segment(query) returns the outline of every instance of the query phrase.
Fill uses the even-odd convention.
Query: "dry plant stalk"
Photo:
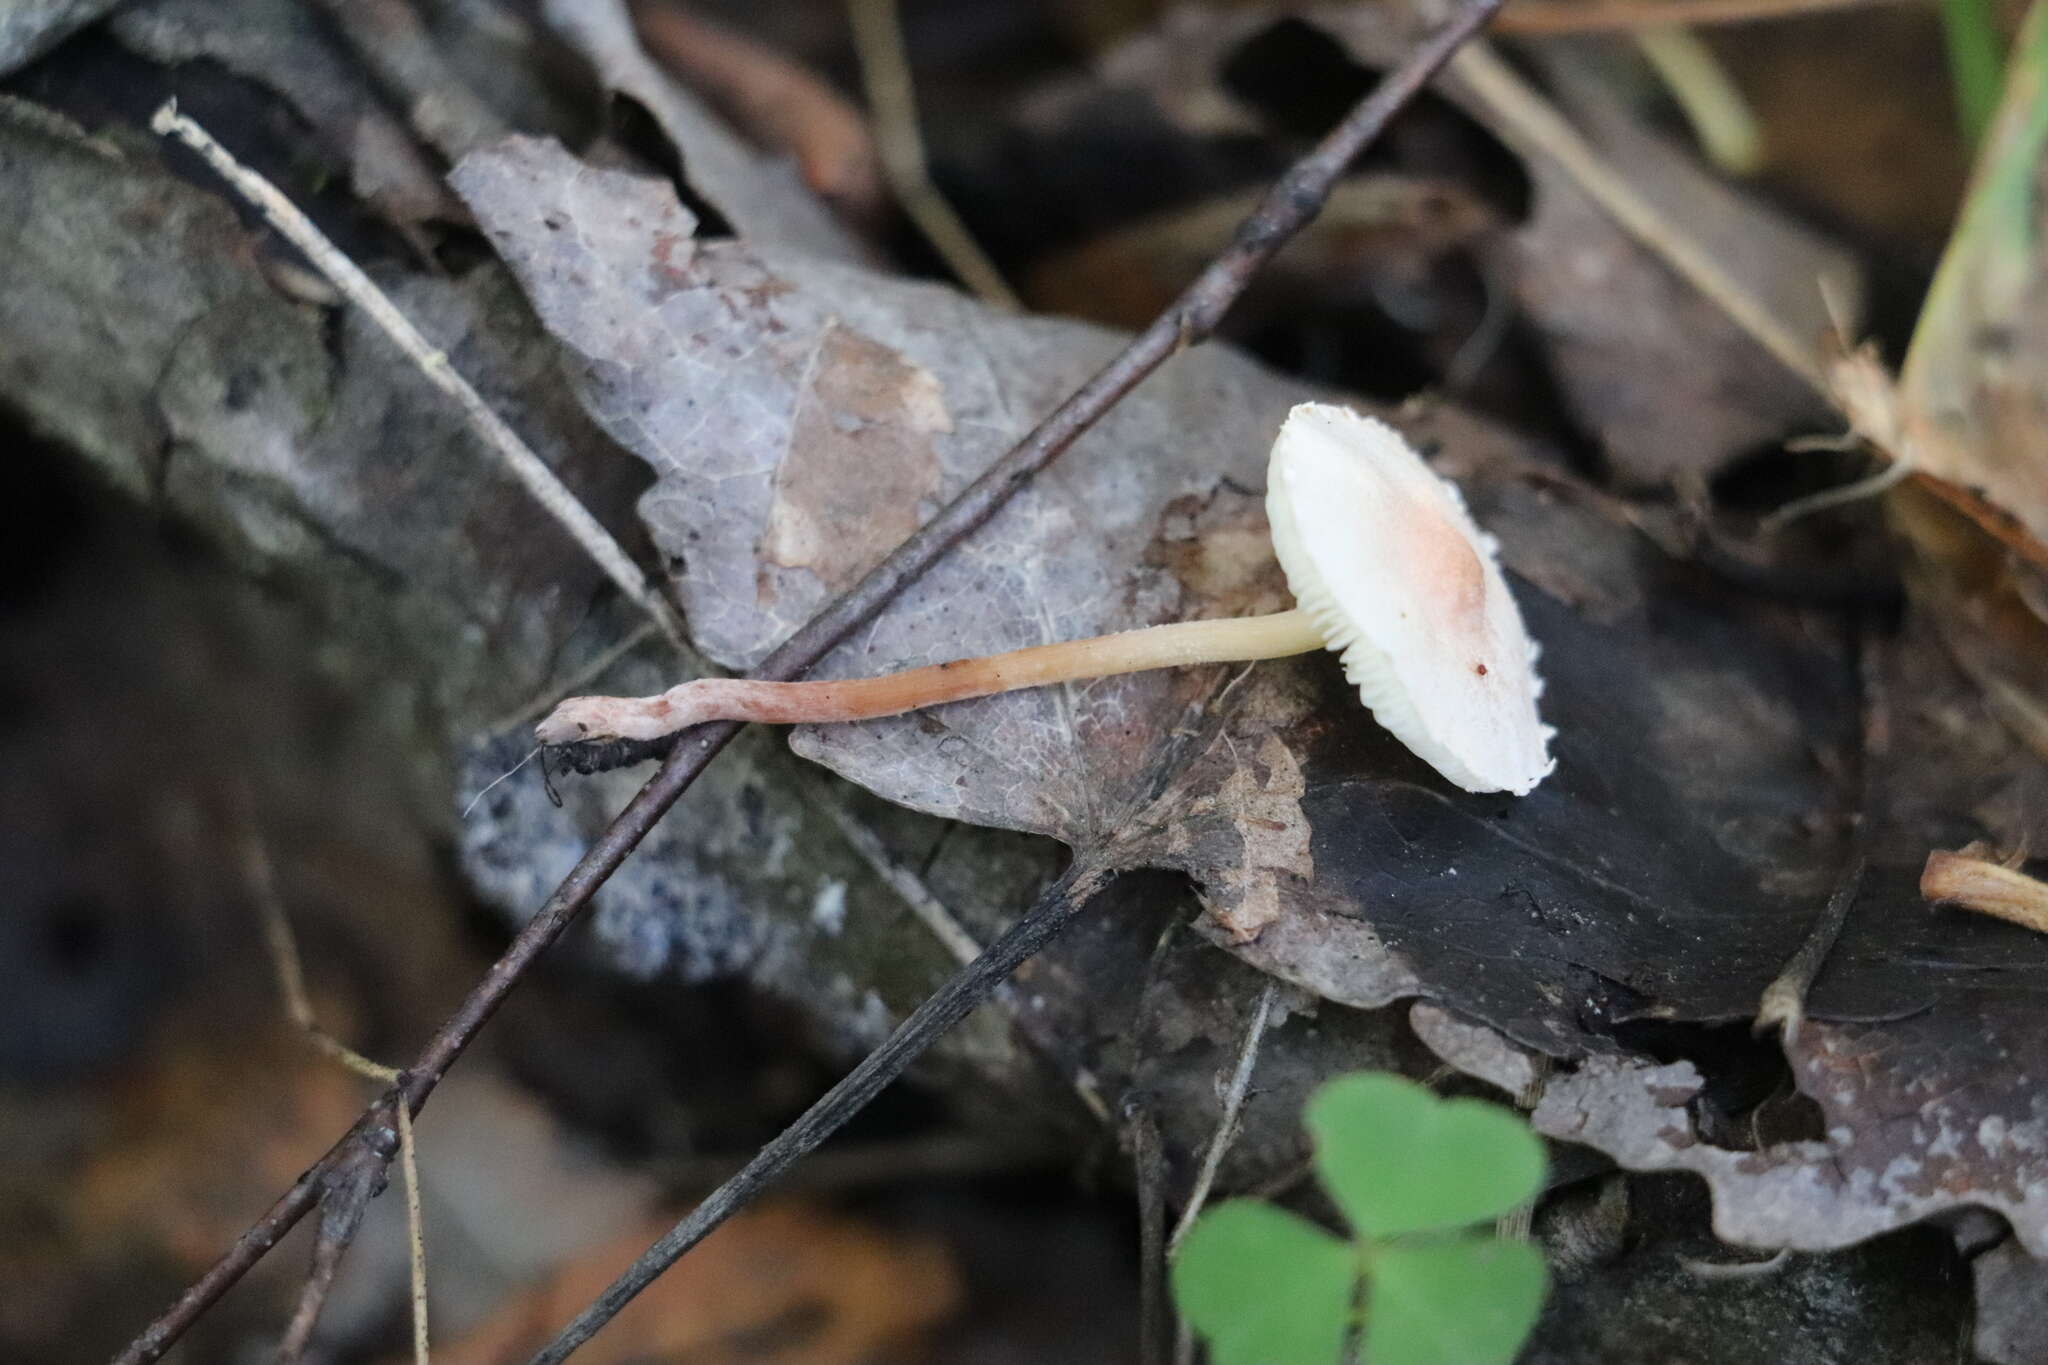
[[[849,0],[849,13],[856,52],[862,69],[882,167],[905,211],[959,279],[984,301],[1016,312],[1023,304],[931,178],[918,117],[913,76],[904,47],[897,0]]]
[[[1518,0],[1495,25],[1500,33],[1511,35],[1547,35],[1604,32],[1675,25],[1696,26],[1758,22],[1824,12],[1898,4],[1900,0]]]
[[[511,472],[630,599],[646,612],[678,650],[686,648],[678,613],[650,585],[636,563],[545,462],[451,365],[445,353],[433,346],[392,301],[283,194],[261,176],[243,166],[200,125],[178,112],[173,98],[157,110],[150,124],[159,135],[174,136],[196,153],[295,247],[347,298],[365,312],[436,387],[455,400],[465,417]]]
[[[1921,895],[1931,903],[1946,904],[2000,918],[2037,932],[2048,933],[2048,884],[2006,864],[1983,856],[1989,850],[1975,843],[1959,851],[1937,850],[1929,853],[1920,882]]]
[[[244,846],[244,870],[262,922],[263,932],[288,1018],[317,1049],[357,1074],[386,1085],[397,1085],[401,1072],[359,1054],[321,1027],[305,987],[302,960],[265,843],[254,829],[253,817],[245,815],[251,825]],[[412,1339],[415,1365],[429,1365],[428,1309],[422,1211],[416,1147],[409,1106],[401,1093],[395,1107],[408,1236]],[[316,1256],[317,1291],[311,1285],[279,1356],[297,1357],[313,1329],[339,1254],[338,1250],[329,1257]],[[253,799],[245,795],[244,804],[253,810]]]

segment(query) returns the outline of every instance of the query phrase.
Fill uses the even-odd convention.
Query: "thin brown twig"
[[[381,1065],[350,1048],[320,1026],[305,987],[300,954],[276,882],[275,873],[263,840],[252,828],[244,838],[244,869],[261,921],[263,933],[288,1018],[316,1048],[358,1075],[389,1085],[398,1080],[398,1070]]]
[[[1504,0],[1472,0],[1424,40],[1319,145],[1283,175],[1231,242],[1174,303],[1109,363],[883,561],[766,659],[752,676],[779,679],[801,675],[979,527],[1143,380],[1179,351],[1208,337],[1257,272],[1315,213],[1349,163],[1499,9]],[[400,1097],[415,1116],[454,1063],[542,953],[580,916],[593,895],[739,730],[731,723],[705,726],[680,738],[655,774],[625,806],[426,1045],[393,1094],[379,1101],[210,1268],[116,1357],[116,1365],[145,1365],[159,1359],[179,1337],[316,1205],[324,1175],[364,1151],[395,1155],[395,1134],[387,1117]]]
[[[339,1164],[325,1182],[320,1201],[321,1215],[308,1273],[300,1297],[277,1351],[278,1365],[293,1365],[301,1359],[330,1292],[343,1255],[357,1233],[369,1202],[383,1188],[388,1161],[373,1160],[366,1151],[363,1158]]]
[[[1856,627],[1860,709],[1856,804],[1849,835],[1849,847],[1827,902],[1809,927],[1801,943],[1761,994],[1752,1030],[1759,1035],[1776,1029],[1787,1052],[1795,1045],[1806,1016],[1807,996],[1837,943],[1860,891],[1867,867],[1867,851],[1880,797],[1891,727],[1886,671],[1888,654],[1875,621],[1868,612]]]
[[[254,823],[252,801],[245,792],[245,870],[257,907],[287,1015],[314,1046],[355,1073],[388,1085],[398,1082],[400,1073],[351,1049],[320,1026],[305,987],[302,960],[266,846]],[[425,1252],[417,1151],[408,1109],[401,1096],[395,1107],[399,1155],[405,1195],[410,1268],[412,1325],[415,1365],[429,1365]],[[332,1242],[325,1216],[306,1288],[285,1339],[295,1343],[288,1354],[281,1344],[280,1359],[296,1359],[313,1329],[346,1242]],[[332,1183],[322,1200],[355,1198],[354,1186],[339,1190]]]
[[[849,847],[893,892],[962,968],[971,964],[986,950],[918,874],[896,860],[873,830],[861,820],[822,774],[803,778],[800,785],[840,833]],[[1054,1065],[1092,1117],[1105,1125],[1111,1121],[1110,1111],[1087,1068]],[[1052,1053],[1034,1038],[1030,1014],[1007,986],[996,991],[995,1002],[1009,1014],[1010,1026],[1052,1060]]]
[[[1125,1119],[1138,1197],[1140,1246],[1139,1365],[1166,1365],[1170,1336],[1167,1324],[1166,1268],[1169,1251],[1166,1239],[1166,1160],[1158,1122],[1143,1098],[1134,1096],[1125,1101]]]
[[[401,1095],[395,1106],[399,1139],[399,1151],[408,1225],[409,1273],[412,1331],[415,1365],[430,1365],[427,1283],[419,1170],[410,1109]]]

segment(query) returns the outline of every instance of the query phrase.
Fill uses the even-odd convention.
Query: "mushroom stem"
[[[961,660],[865,679],[776,682],[717,678],[692,680],[647,698],[581,697],[565,701],[535,729],[541,743],[557,744],[589,739],[653,739],[715,719],[780,724],[854,721],[893,715],[933,705],[1054,683],[1170,667],[1284,657],[1325,648],[1325,638],[1305,611],[1294,610],[1262,616],[1177,623]]]

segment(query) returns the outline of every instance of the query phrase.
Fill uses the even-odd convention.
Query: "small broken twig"
[[[1500,33],[1515,35],[1539,35],[1589,33],[1672,25],[1699,26],[1767,21],[1838,10],[1867,8],[1898,3],[1902,0],[1519,0],[1498,23]]]
[[[336,1168],[325,1181],[320,1200],[321,1216],[306,1280],[277,1352],[278,1365],[294,1365],[301,1360],[331,1290],[341,1259],[357,1233],[369,1201],[383,1188],[385,1164],[367,1156]]]
[[[2037,932],[2048,933],[2048,884],[2004,863],[1982,856],[1978,845],[1958,851],[1930,851],[1919,883],[1922,896],[1931,902],[1951,905],[2006,920]]]
[[[1890,715],[1884,670],[1886,654],[1873,621],[1866,619],[1858,624],[1857,652],[1860,705],[1857,806],[1853,816],[1849,850],[1829,898],[1801,944],[1761,996],[1753,1028],[1758,1035],[1779,1028],[1783,1046],[1790,1051],[1804,1021],[1807,995],[1839,938],[1866,871],[1869,822],[1877,807],[1885,757],[1890,747]]]
[[[1838,877],[1833,892],[1797,950],[1761,995],[1753,1027],[1759,1035],[1780,1028],[1786,1046],[1794,1044],[1805,1017],[1806,996],[1838,939],[1859,892],[1866,867],[1866,857],[1860,849],[1851,854]]]
[[[387,1085],[397,1081],[398,1071],[381,1065],[347,1047],[319,1026],[305,987],[301,958],[277,887],[274,871],[263,841],[252,829],[244,839],[244,871],[262,921],[263,932],[288,1018],[321,1051],[355,1073]]]
[[[1011,310],[1021,310],[1023,304],[931,179],[917,112],[912,72],[905,52],[897,0],[848,0],[851,29],[866,88],[878,151],[892,190],[908,215],[960,281],[986,302]]]
[[[244,848],[245,871],[262,920],[263,930],[288,1017],[318,1049],[358,1074],[390,1086],[399,1083],[400,1073],[351,1049],[320,1027],[304,983],[302,961],[267,850],[250,817]],[[322,1196],[323,1216],[308,1280],[278,1353],[281,1363],[298,1360],[317,1321],[341,1257],[360,1222],[364,1206],[381,1185],[382,1163],[376,1163],[378,1180],[367,1183],[360,1177],[329,1183]],[[412,1324],[415,1365],[429,1365],[425,1252],[417,1155],[408,1107],[401,1094],[395,1107],[408,1230]],[[355,1204],[353,1210],[329,1214],[329,1203]]]
[[[1165,1233],[1166,1160],[1158,1122],[1141,1096],[1125,1099],[1125,1128],[1129,1139],[1138,1199],[1140,1256],[1139,1313],[1139,1365],[1165,1365],[1168,1340],[1166,1278],[1169,1250]]]
[[[1277,994],[1277,982],[1268,979],[1260,994],[1244,1033],[1216,1127],[1184,1207],[1167,1243],[1168,1258],[1177,1252],[1208,1199],[1225,1153],[1235,1138],[1262,1041]]]
[[[161,135],[174,136],[198,154],[351,301],[358,305],[442,392],[453,398],[472,426],[525,488],[630,599],[651,617],[675,646],[685,648],[680,619],[672,606],[651,588],[638,565],[547,465],[452,366],[445,353],[434,347],[389,298],[282,193],[257,173],[243,166],[195,121],[179,113],[173,99],[157,109],[150,126]]]

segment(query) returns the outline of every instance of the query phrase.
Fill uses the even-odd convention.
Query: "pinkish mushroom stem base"
[[[566,700],[535,729],[544,744],[613,739],[649,740],[716,719],[781,724],[857,721],[889,716],[944,703],[1044,685],[1162,668],[1286,657],[1326,648],[1326,639],[1307,613],[1297,610],[1263,616],[1178,623],[962,660],[866,679],[773,682],[738,679],[697,679],[644,698],[582,697]]]

